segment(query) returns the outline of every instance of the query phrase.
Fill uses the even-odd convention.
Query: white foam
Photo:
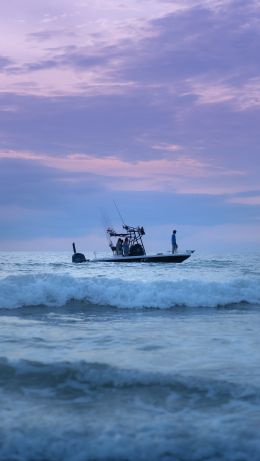
[[[200,398],[209,400],[220,399],[240,400],[244,399],[259,403],[260,393],[258,386],[240,384],[219,379],[207,378],[177,373],[171,374],[116,367],[104,363],[80,361],[74,362],[38,362],[21,359],[15,360],[9,360],[0,356],[0,372],[2,381],[9,388],[13,390],[20,387],[27,388],[28,396],[32,391],[41,390],[41,396],[48,397],[55,396],[49,391],[56,390],[57,395],[72,389],[79,389],[86,394],[90,391],[98,392],[105,388],[124,389],[129,391],[140,391],[144,387],[151,392],[157,393],[159,389],[167,388],[173,390],[181,396],[186,395],[200,394]]]
[[[6,388],[0,397],[3,397],[0,413],[2,423],[0,429],[0,460],[16,459],[23,461],[44,459],[70,461],[112,460],[149,461],[176,459],[199,461],[203,459],[232,461],[241,459],[259,461],[260,446],[257,423],[258,391],[251,402],[237,384],[218,381],[195,379],[191,377],[166,376],[155,373],[145,373],[132,370],[122,370],[102,364],[81,362],[75,363],[68,362],[48,364],[33,362],[0,360],[1,375],[5,375]],[[73,383],[80,385],[87,395],[92,396],[92,402],[88,399],[74,400]],[[46,384],[58,392],[53,394],[30,393],[40,386],[45,388]],[[28,392],[15,392],[19,382]],[[71,387],[65,397],[62,393],[62,385]],[[235,396],[233,388],[237,389]]]
[[[122,308],[155,308],[166,309],[181,305],[189,307],[211,307],[222,306],[239,303],[260,304],[260,285],[256,279],[235,279],[224,282],[220,281],[182,280],[139,281],[133,280],[124,280],[117,278],[95,277],[77,278],[67,275],[38,274],[36,275],[10,276],[0,280],[0,308],[16,308],[26,306],[43,305],[61,307],[71,300],[83,301],[90,304],[99,305],[107,305]]]

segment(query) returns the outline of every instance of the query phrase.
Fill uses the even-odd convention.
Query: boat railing
[[[113,241],[112,237],[124,238],[128,237],[129,249],[129,255],[144,255],[146,254],[143,242],[142,237],[145,233],[143,226],[134,227],[124,224],[123,229],[127,232],[116,232],[113,227],[108,227],[107,232],[109,241],[109,245],[114,255],[116,252],[116,246]]]

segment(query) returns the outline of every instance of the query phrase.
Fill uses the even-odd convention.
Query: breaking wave
[[[74,278],[68,275],[37,274],[39,275],[27,275],[9,276],[0,280],[0,308],[16,308],[41,305],[52,307],[61,307],[72,301],[84,302],[85,305],[109,306],[121,308],[151,308],[168,309],[176,306],[199,307],[213,307],[244,303],[251,304],[260,304],[260,285],[256,279],[235,279],[225,282],[219,281],[179,280],[167,281],[163,280],[157,281],[128,281],[117,278],[96,277]]]
[[[224,461],[259,460],[260,447],[258,435],[257,412],[259,405],[259,389],[252,386],[211,379],[189,376],[173,375],[118,368],[101,363],[71,362],[41,363],[24,360],[11,361],[0,358],[0,396],[3,397],[0,412],[1,420],[5,423],[0,426],[0,460],[39,461],[45,460],[56,461],[133,461],[137,460],[144,461],[203,461],[215,461],[220,459]]]
[[[109,393],[113,389],[130,392],[139,392],[143,389],[159,396],[159,389],[161,394],[174,392],[181,397],[191,398],[196,394],[196,405],[199,399],[218,400],[229,400],[238,399],[247,400],[255,403],[260,400],[260,389],[254,386],[231,383],[226,381],[174,374],[170,374],[118,368],[104,363],[80,361],[72,362],[67,361],[46,363],[22,359],[18,360],[8,360],[0,356],[0,388],[15,392],[20,389],[27,390],[26,395],[32,391],[33,395],[41,395],[41,390],[44,390],[43,398],[46,394],[46,390],[53,391],[47,397],[73,398],[73,392],[75,398],[82,396],[90,396],[90,392],[97,393],[108,391]]]

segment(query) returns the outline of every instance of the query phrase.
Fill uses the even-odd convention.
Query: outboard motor
[[[72,256],[72,262],[75,263],[80,263],[85,262],[87,261],[84,254],[80,253],[78,253],[77,254],[76,249],[74,241],[72,245],[73,246],[73,250],[74,254]]]

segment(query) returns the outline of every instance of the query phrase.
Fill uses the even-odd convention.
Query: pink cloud
[[[1,32],[5,39],[0,46],[0,56],[8,56],[15,64],[10,65],[8,74],[0,73],[0,80],[1,92],[13,92],[21,94],[40,95],[45,96],[75,94],[120,94],[127,91],[134,83],[118,76],[118,71],[124,67],[124,60],[116,58],[112,59],[105,63],[95,66],[91,70],[85,69],[76,69],[68,64],[60,66],[58,61],[56,67],[36,70],[35,65],[51,60],[56,56],[59,50],[63,50],[67,47],[76,49],[86,56],[99,56],[101,50],[107,47],[117,47],[121,49],[131,42],[133,47],[145,38],[153,37],[160,32],[150,25],[151,20],[160,18],[172,12],[178,12],[184,8],[180,4],[172,5],[168,3],[163,4],[157,0],[150,0],[148,10],[146,4],[135,0],[129,2],[125,0],[99,0],[99,2],[81,2],[73,3],[67,0],[56,0],[54,6],[53,1],[38,2],[35,9],[35,2],[27,0],[22,9],[19,1],[15,0],[10,4],[6,3],[2,11],[0,20]]]
[[[70,172],[79,173],[83,172],[112,177],[127,177],[136,178],[151,177],[172,178],[175,176],[200,177],[206,177],[214,175],[217,172],[221,172],[219,168],[213,167],[210,163],[184,155],[170,159],[166,158],[151,160],[140,160],[133,162],[121,159],[115,156],[97,157],[93,155],[83,154],[72,154],[62,157],[55,157],[48,155],[35,154],[30,152],[8,151],[1,151],[0,158],[7,158],[36,161],[46,166]]]
[[[260,195],[255,195],[257,196],[241,197],[233,197],[228,200],[229,203],[237,204],[242,205],[246,205],[253,206],[260,205]]]
[[[234,85],[228,82],[228,80],[223,79],[215,81],[209,77],[202,78],[204,79],[194,78],[185,80],[190,88],[185,94],[194,94],[197,98],[197,104],[203,105],[212,104],[229,103],[237,110],[242,111],[254,108],[260,108],[260,77],[250,78],[246,83]]]
[[[170,144],[162,142],[151,146],[152,149],[157,150],[163,151],[166,152],[178,152],[184,149],[183,148],[183,147],[177,144]]]
[[[73,2],[66,0],[38,2],[36,7],[35,1],[26,0],[21,8],[21,1],[15,0],[11,3],[6,2],[1,12],[0,24],[2,36],[6,38],[0,45],[0,55],[5,55],[14,61],[13,71],[7,74],[0,74],[0,84],[2,92],[15,92],[21,94],[41,95],[45,96],[75,94],[121,94],[131,89],[135,82],[123,78],[121,74],[125,67],[127,53],[122,52],[130,46],[133,51],[138,50],[138,44],[145,40],[161,34],[160,27],[154,27],[153,21],[161,19],[166,16],[187,12],[195,7],[204,7],[212,11],[217,11],[221,8],[227,8],[230,2],[226,0],[178,0],[173,1],[150,0],[149,4],[135,0],[100,0],[96,2]],[[87,56],[98,56],[103,48],[115,47],[121,51],[120,58],[111,57],[108,62],[95,66],[90,70],[77,69],[57,63],[56,67],[36,70],[34,65],[54,59],[58,51],[68,47],[78,49]]]
[[[245,172],[237,170],[228,170],[224,167],[186,155],[176,155],[172,158],[140,160],[133,162],[113,156],[99,157],[88,154],[72,154],[62,157],[55,157],[48,155],[42,155],[29,152],[1,151],[0,158],[16,159],[36,162],[47,167],[71,174],[59,180],[74,183],[81,181],[74,174],[83,173],[96,175],[106,179],[106,187],[112,190],[139,191],[173,191],[184,194],[221,195],[252,191],[256,189],[256,185],[249,179]]]

